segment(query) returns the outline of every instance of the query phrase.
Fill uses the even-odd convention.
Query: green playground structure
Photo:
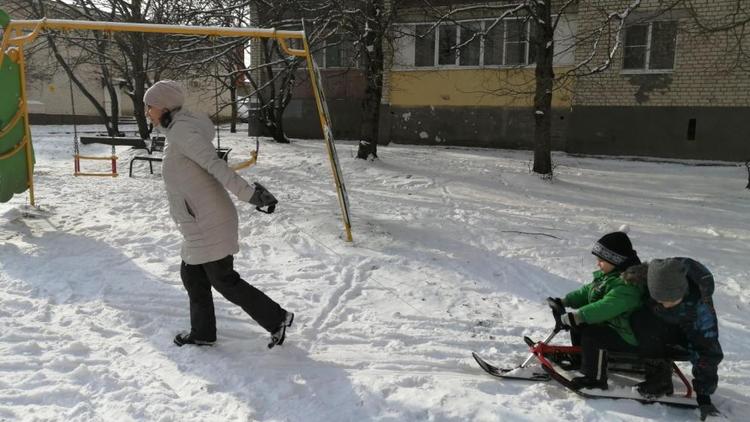
[[[3,30],[2,43],[0,49],[0,102],[0,202],[8,202],[15,194],[24,193],[28,188],[30,195],[30,202],[34,205],[33,186],[33,175],[34,157],[28,124],[28,112],[25,101],[24,58],[22,47],[24,37],[12,36],[12,32],[7,30],[11,18],[0,8],[0,25]]]

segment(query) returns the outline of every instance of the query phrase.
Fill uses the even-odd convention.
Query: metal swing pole
[[[219,77],[218,58],[216,55],[216,37],[211,37],[212,45],[212,52],[214,63],[214,85],[215,107],[216,130],[217,140],[217,152],[221,154],[221,132],[220,128],[219,107]]]
[[[68,75],[70,101],[71,105],[74,134],[74,175],[80,175],[80,155],[79,140],[77,128],[77,116],[74,97],[72,77]],[[66,47],[67,60],[69,65],[68,66],[72,63],[70,53],[70,49]],[[70,67],[70,71],[72,74],[73,69]]]

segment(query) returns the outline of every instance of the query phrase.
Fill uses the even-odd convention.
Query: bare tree
[[[256,60],[248,66],[244,63],[244,54],[238,54],[238,50],[232,50],[232,53],[225,57],[224,68],[227,72],[227,78],[223,80],[224,84],[238,77],[243,78],[250,85],[251,95],[258,99],[259,108],[249,119],[256,119],[273,139],[281,143],[290,143],[284,131],[283,118],[284,112],[291,99],[296,79],[296,72],[302,62],[299,58],[287,56],[275,39],[255,39],[247,48],[256,50],[250,54]],[[268,0],[250,0],[242,4],[248,10],[242,13],[238,24],[244,26],[252,26],[282,29],[300,30],[302,25],[299,5],[293,0],[272,1]],[[232,116],[236,115],[235,109]]]
[[[251,95],[257,98],[259,107],[254,116],[260,123],[267,133],[278,142],[285,143],[290,142],[284,131],[283,115],[292,98],[295,88],[305,81],[304,73],[301,68],[305,65],[304,60],[298,57],[287,55],[276,39],[262,39],[253,44],[251,48],[257,49],[253,55],[257,60],[244,70],[244,75],[251,88]],[[332,5],[331,1],[307,0],[248,0],[251,8],[249,25],[289,30],[302,30],[303,18],[307,24],[307,35],[309,46],[313,52],[320,49],[326,38],[332,36],[335,30],[333,20]],[[291,44],[292,48],[302,48],[297,44]]]
[[[555,74],[553,63],[555,52],[555,43],[554,34],[568,12],[585,0],[519,0],[492,4],[469,1],[447,2],[437,2],[433,0],[421,0],[424,8],[438,20],[433,26],[433,31],[440,23],[451,22],[460,25],[455,19],[463,14],[483,11],[495,14],[495,21],[485,28],[492,28],[506,18],[513,17],[524,19],[530,23],[531,42],[535,69],[533,97],[534,129],[534,150],[533,171],[545,177],[551,177],[553,170],[551,151],[552,93],[557,89],[564,87],[567,79],[573,77],[582,77],[607,70],[611,65],[613,57],[620,47],[621,34],[626,20],[631,13],[640,6],[642,0],[630,0],[619,7],[603,6],[601,12],[602,20],[593,26],[592,30],[585,34],[578,34],[572,47],[590,49],[590,53],[587,58],[559,76]],[[475,37],[486,37],[488,30],[476,32]],[[453,47],[459,49],[471,42],[473,38]],[[532,92],[516,91],[517,95],[530,95]],[[457,5],[439,6],[445,3],[460,3]]]
[[[215,119],[220,120],[219,112],[230,107],[230,131],[235,134],[238,114],[238,88],[242,86],[247,68],[245,61],[246,51],[250,43],[248,39],[243,37],[232,38],[222,37],[213,38],[199,37],[189,37],[193,45],[191,54],[194,58],[180,65],[178,71],[184,75],[186,71],[193,77],[211,80],[214,84],[214,100],[216,104],[216,110]],[[205,2],[201,8],[189,10],[186,20],[192,25],[205,26],[240,27],[251,26],[250,1],[237,3],[225,0],[211,0]],[[229,93],[229,102],[224,102],[225,93]]]
[[[688,10],[695,26],[693,32],[702,35],[718,35],[723,38],[723,45],[718,46],[731,58],[728,65],[743,71],[750,70],[750,23],[750,6],[746,0],[737,0],[725,1],[726,6],[725,13],[706,16],[699,13],[695,0],[675,0],[675,7],[683,7]]]
[[[384,61],[384,45],[392,34],[390,30],[395,16],[394,11],[389,2],[382,0],[331,0],[333,6],[331,10],[335,15],[338,32],[346,35],[345,42],[353,42],[356,50],[356,57],[361,60],[366,84],[362,106],[362,115],[359,144],[357,158],[366,159],[377,156],[377,146],[379,138],[379,127],[382,95],[383,91]]]
[[[174,66],[182,61],[189,61],[190,44],[177,45],[186,38],[181,37],[134,32],[106,34],[94,31],[71,31],[64,33],[49,33],[46,37],[49,46],[58,62],[78,89],[91,103],[104,122],[109,134],[117,134],[119,113],[118,90],[124,92],[131,100],[139,133],[144,138],[149,136],[149,128],[142,99],[146,89],[155,81],[166,75],[174,75]],[[17,0],[37,17],[44,17],[51,13],[56,17],[79,20],[107,21],[141,23],[184,24],[191,15],[181,12],[198,9],[187,0],[77,0],[70,2],[60,0],[41,2],[34,0]],[[87,70],[98,69],[98,75],[110,99],[110,109],[106,110],[77,72],[77,66],[87,64]],[[62,48],[58,45],[60,41],[64,42]]]
[[[105,125],[107,132],[111,135],[118,133],[118,124],[119,106],[116,95],[113,91],[112,82],[106,62],[102,60],[106,49],[106,40],[101,36],[91,36],[79,31],[66,34],[50,32],[45,35],[46,42],[37,44],[35,49],[39,51],[49,48],[53,56],[66,73],[71,81],[90,102]],[[18,1],[17,6],[22,8],[26,15],[33,18],[52,17],[74,19],[80,16],[80,11],[67,4],[57,4],[49,3],[51,7],[42,2],[30,1]],[[110,110],[106,110],[103,104],[90,90],[86,83],[80,78],[76,72],[81,66],[85,66],[89,69],[97,69],[103,83],[113,99],[110,104]],[[62,52],[59,45],[62,44]]]

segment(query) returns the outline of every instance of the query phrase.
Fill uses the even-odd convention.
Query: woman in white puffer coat
[[[213,125],[207,116],[195,114],[182,108],[185,98],[183,89],[177,82],[163,79],[147,90],[144,97],[148,117],[154,125],[166,130],[167,144],[164,152],[162,172],[171,215],[183,237],[181,252],[181,278],[189,296],[191,330],[177,335],[174,339],[175,344],[212,345],[216,340],[216,324],[211,287],[215,289],[229,301],[239,306],[272,335],[268,348],[283,344],[286,330],[292,323],[294,314],[285,310],[261,291],[244,281],[233,268],[233,255],[239,251],[238,238],[238,216],[234,204],[227,191],[233,193],[239,200],[253,204],[259,209],[266,206],[269,213],[274,211],[277,201],[264,187],[257,183],[250,185],[222,160],[218,156],[212,142],[214,135]]]

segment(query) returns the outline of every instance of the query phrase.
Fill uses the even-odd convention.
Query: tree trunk
[[[135,78],[134,94],[133,97],[134,115],[141,138],[148,139],[150,135],[150,128],[146,117],[145,108],[142,100],[146,90],[145,87],[147,81],[144,74],[140,74],[141,76]]]
[[[271,128],[272,130],[271,135],[276,142],[281,143],[290,143],[290,139],[286,135],[284,131],[283,122],[283,115],[286,108],[280,107],[273,107],[274,123]]]
[[[534,153],[533,172],[548,177],[552,177],[551,143],[552,104],[552,94],[554,78],[553,61],[554,49],[551,10],[551,0],[542,1],[535,3],[535,14],[533,22],[534,28],[534,37],[533,42],[536,48],[536,56],[535,79],[536,85],[534,101],[535,124],[534,133]]]
[[[234,83],[229,87],[231,112],[230,127],[230,133],[236,133],[237,131],[237,89]]]
[[[112,129],[110,124],[110,120],[104,107],[87,89],[85,85],[77,78],[72,68],[72,63],[67,63],[60,53],[55,42],[51,36],[47,36],[48,43],[57,61],[63,68],[70,79],[78,88],[81,92],[90,102],[94,107],[97,113],[102,119],[106,129],[107,133],[112,133]],[[69,45],[64,48],[71,48]]]
[[[107,40],[96,36],[96,47],[98,54],[98,60],[101,71],[103,84],[110,99],[110,126],[108,129],[108,136],[120,136],[124,135],[119,131],[119,103],[116,89],[113,85],[113,79],[107,61],[107,45],[109,44]]]
[[[131,64],[133,85],[131,99],[133,104],[134,114],[138,128],[139,134],[143,139],[149,139],[151,132],[147,119],[143,99],[149,79],[145,69],[144,61],[146,40],[145,34],[137,33],[128,34],[128,38],[131,42],[131,58],[130,56]],[[124,48],[123,51],[129,51]]]
[[[120,111],[116,88],[113,86],[111,76],[105,66],[103,69],[104,81],[110,100],[110,106],[111,126],[109,134],[111,136],[122,136],[122,134],[119,130],[119,115]]]
[[[383,63],[383,32],[378,28],[369,26],[369,32],[365,35],[360,56],[365,60],[366,84],[365,96],[362,101],[362,118],[357,158],[362,159],[377,158],[377,145],[379,137],[380,105],[382,99]],[[382,0],[368,2],[368,7],[366,13],[369,19],[374,20],[378,19],[378,12],[383,10],[382,5]]]

